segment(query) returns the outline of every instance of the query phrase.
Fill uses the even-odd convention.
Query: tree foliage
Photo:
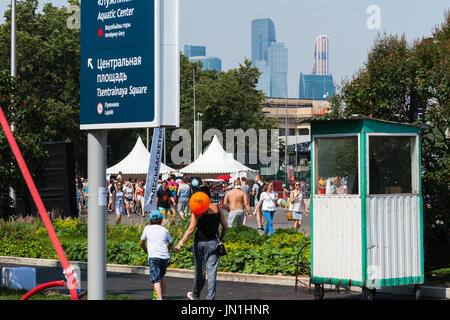
[[[55,141],[73,141],[76,171],[83,176],[87,176],[87,132],[79,130],[80,102],[80,30],[66,27],[72,13],[65,8],[59,8],[49,3],[44,5],[42,12],[38,10],[39,0],[17,0],[17,90],[21,90],[22,100],[16,99],[15,105],[23,111],[32,104],[28,99],[35,101],[34,108],[39,108],[39,114],[29,119],[28,127],[32,129],[34,142]],[[189,62],[185,56],[181,54],[180,97],[181,127],[189,130],[193,138],[193,74],[195,69],[196,87],[196,103],[197,111],[203,114],[203,129],[214,128],[222,130],[229,128],[256,128],[272,128],[275,124],[263,115],[261,111],[264,95],[255,89],[260,73],[247,59],[235,69],[224,72],[201,70],[202,66],[200,62]],[[130,152],[136,141],[137,134],[141,136],[146,144],[146,129],[141,129],[108,130],[107,166],[114,165]],[[11,11],[7,10],[4,15],[5,21],[0,27],[0,71],[4,72],[1,85],[2,101],[7,101],[13,86],[5,80],[5,74],[9,74],[11,59]],[[170,162],[170,151],[174,144],[170,140],[173,129],[168,129],[166,137],[168,156]],[[32,159],[38,159],[41,154],[36,150],[36,154],[26,158],[27,163]],[[80,0],[68,0],[68,4],[80,6]],[[10,171],[10,167],[5,167],[0,170]],[[21,134],[18,126],[16,134]],[[150,140],[153,133],[150,129]]]
[[[42,130],[42,125],[45,121],[46,115],[45,105],[33,95],[29,95],[29,86],[26,82],[17,80],[13,81],[8,73],[0,72],[0,105],[9,123],[14,129],[13,133],[18,146],[23,156],[26,160],[27,166],[35,182],[38,186],[42,186],[45,181],[43,181],[43,171],[46,164],[47,154],[40,143],[45,135],[45,131]],[[0,182],[0,216],[8,215],[13,213],[10,200],[7,196],[10,187],[14,188],[16,195],[24,199],[26,208],[29,209],[30,201],[30,194],[26,185],[22,174],[3,130],[0,130],[0,174],[3,178]]]
[[[86,133],[79,130],[80,44],[80,30],[67,28],[67,23],[70,13],[64,8],[59,8],[49,4],[44,5],[42,12],[38,12],[38,0],[23,0],[17,2],[16,14],[17,36],[17,76],[28,84],[26,95],[34,96],[45,104],[46,118],[40,124],[42,141],[72,141],[74,145],[74,154],[78,171],[86,165]],[[6,10],[5,15],[5,23],[0,26],[0,70],[8,72],[10,68],[11,57],[11,10]],[[78,6],[80,1],[72,0],[68,2]]]
[[[256,89],[260,74],[259,70],[251,65],[251,61],[246,59],[236,68],[223,72],[218,72],[214,70],[202,70],[202,62],[192,62],[181,53],[180,74],[180,116],[181,128],[188,129],[193,139],[194,119],[194,76],[195,78],[195,101],[196,113],[203,114],[199,118],[202,122],[203,132],[210,128],[219,129],[225,138],[226,129],[241,129],[245,131],[251,128],[256,130],[264,128],[269,129],[276,127],[276,122],[262,113],[262,105],[265,97],[262,91]],[[174,145],[169,141],[172,130],[168,130],[168,150]],[[210,141],[204,141],[204,148]]]

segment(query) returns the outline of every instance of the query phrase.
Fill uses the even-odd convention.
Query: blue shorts
[[[168,266],[169,259],[151,258],[149,258],[148,261],[150,272],[150,279],[153,283],[160,282],[162,277],[166,274],[166,270]]]

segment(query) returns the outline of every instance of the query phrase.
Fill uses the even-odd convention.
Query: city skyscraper
[[[276,42],[275,26],[272,20],[267,18],[262,19],[256,19],[251,21],[251,59],[254,63],[257,60],[261,60],[268,61],[268,49],[273,42]]]
[[[188,57],[201,56],[206,56],[206,47],[204,46],[184,45],[184,55]]]
[[[314,46],[314,63],[312,73],[314,75],[328,75],[329,73],[328,47],[328,39],[327,35],[319,35],[316,39]]]
[[[255,60],[253,64],[257,67],[262,74],[260,75],[257,87],[258,90],[262,90],[267,97],[270,96],[270,89],[271,85],[270,80],[270,71],[268,62],[264,60]]]
[[[300,74],[299,83],[299,99],[305,99],[322,100],[331,98],[335,93],[336,88],[335,87],[332,75],[329,72],[329,44],[327,35],[319,35],[316,39],[314,46],[314,62],[312,74]]]
[[[267,17],[262,19],[255,19],[251,21],[251,57],[253,65],[257,67],[262,72],[257,87],[258,90],[262,90],[267,97],[286,97],[288,60],[287,49],[283,43],[277,43],[276,40],[275,26],[272,20]]]
[[[287,97],[287,85],[288,63],[288,49],[286,48],[284,43],[272,43],[269,49],[269,56],[270,78],[270,97],[277,98],[282,98]]]

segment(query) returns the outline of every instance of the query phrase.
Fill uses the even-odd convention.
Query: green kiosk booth
[[[362,288],[364,298],[373,300],[376,290],[385,287],[410,286],[418,298],[420,294],[420,286],[424,281],[423,232],[423,215],[421,185],[421,143],[420,138],[421,128],[414,125],[378,120],[360,116],[354,116],[345,120],[311,119],[303,121],[311,124],[311,282],[314,286],[314,299],[324,299],[324,284],[332,284],[340,286],[358,286]]]

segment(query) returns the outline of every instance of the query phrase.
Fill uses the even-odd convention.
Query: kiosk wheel
[[[415,298],[415,300],[419,300],[421,296],[421,286],[417,284],[415,284],[413,288],[413,294]]]
[[[314,291],[313,295],[315,300],[323,300],[324,296],[324,289],[323,284],[315,284]]]
[[[370,289],[366,287],[363,287],[362,290],[362,298],[365,300],[374,300],[376,292],[376,288]]]
[[[311,245],[311,241],[303,245],[299,250],[297,254],[297,256],[295,268],[295,292],[297,292],[297,287],[299,283],[305,287],[308,288],[310,293],[311,293],[311,276],[310,272],[311,270],[311,266],[302,264],[299,261],[302,251],[306,248]],[[309,270],[309,284],[305,283],[299,279],[299,267]]]

